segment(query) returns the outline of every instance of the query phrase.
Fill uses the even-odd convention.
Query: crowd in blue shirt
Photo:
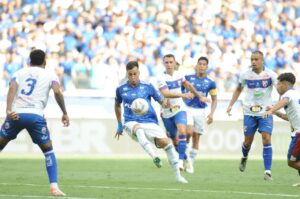
[[[182,1],[178,0],[100,0],[1,0],[0,5],[0,86],[6,87],[12,74],[19,69],[27,66],[29,53],[32,48],[40,48],[47,51],[48,59],[48,68],[55,71],[59,77],[65,90],[80,89],[98,89],[102,92],[110,92],[124,80],[126,72],[125,65],[129,60],[139,60],[142,80],[151,81],[164,72],[162,61],[163,54],[173,53],[180,65],[179,70],[190,71],[200,56],[207,56],[209,60],[209,75],[216,80],[217,86],[220,91],[231,91],[235,88],[239,72],[250,66],[250,56],[252,51],[259,49],[265,54],[265,66],[279,73],[286,71],[292,71],[296,76],[300,76],[300,2],[295,1],[263,0],[250,1],[244,0],[235,1],[207,0],[203,1],[191,0]]]

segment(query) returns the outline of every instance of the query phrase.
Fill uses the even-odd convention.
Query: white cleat
[[[62,192],[59,188],[50,188],[50,195],[55,196],[66,196],[66,194]]]
[[[264,180],[267,181],[272,181],[273,179],[271,175],[271,173],[266,172],[264,175]]]
[[[189,157],[185,160],[184,161],[184,167],[186,172],[192,174],[194,173],[194,169],[193,164],[190,158]]]
[[[300,187],[300,183],[296,183],[291,186],[295,187]]]
[[[183,176],[179,175],[176,176],[176,181],[180,183],[187,184],[188,182]]]
[[[184,171],[184,164],[182,159],[179,159],[178,163],[179,169],[180,171]]]

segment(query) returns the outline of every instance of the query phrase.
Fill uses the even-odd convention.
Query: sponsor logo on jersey
[[[10,125],[7,121],[4,126],[5,126],[5,129],[9,129],[10,127]]]
[[[43,127],[41,131],[44,135],[46,132],[46,127]]]

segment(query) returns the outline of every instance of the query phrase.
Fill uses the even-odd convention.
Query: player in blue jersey
[[[159,148],[163,148],[165,151],[169,162],[174,171],[177,182],[183,183],[187,183],[186,179],[180,175],[178,155],[173,145],[167,137],[165,132],[159,127],[156,113],[151,103],[151,98],[160,103],[162,106],[167,107],[168,105],[167,101],[163,99],[157,90],[151,84],[140,81],[138,76],[140,75],[138,62],[134,61],[130,61],[126,66],[128,81],[121,85],[116,89],[115,108],[115,112],[118,123],[118,128],[115,135],[119,140],[119,136],[122,135],[123,129],[133,140],[138,142],[142,147],[152,158],[155,165],[160,168],[162,166],[162,162],[153,149],[151,143],[155,144]],[[131,108],[132,102],[138,98],[146,99],[150,108],[146,114],[141,116],[135,115]],[[124,114],[124,127],[122,123],[122,112],[121,105],[123,102]]]
[[[239,168],[242,173],[245,169],[249,152],[254,138],[255,132],[258,130],[262,137],[264,166],[265,170],[264,175],[264,179],[267,181],[272,180],[271,172],[272,160],[272,152],[271,137],[273,126],[273,119],[271,115],[265,118],[264,119],[263,114],[268,106],[271,106],[272,102],[272,94],[273,86],[275,86],[277,81],[277,75],[272,71],[264,67],[264,62],[263,53],[260,51],[254,51],[251,55],[251,68],[246,71],[247,72],[242,73],[239,79],[239,84],[233,95],[228,107],[227,112],[229,116],[231,111],[232,107],[240,95],[244,88],[245,90],[245,97],[243,101],[244,123],[244,141],[242,145],[242,150],[243,156],[240,163]]]
[[[297,170],[300,176],[300,93],[293,88],[296,81],[295,76],[291,73],[283,73],[278,76],[277,90],[280,95],[280,99],[272,108],[268,110],[264,113],[264,117],[268,117],[269,115],[274,114],[279,117],[285,120],[290,122],[291,128],[291,140],[287,155],[288,161],[288,165],[293,168]],[[279,110],[284,107],[286,113],[281,113]],[[300,183],[296,183],[292,186],[300,187]]]
[[[212,79],[207,76],[208,63],[208,59],[205,57],[200,57],[197,62],[197,64],[195,67],[195,74],[185,76],[186,80],[192,84],[198,92],[203,96],[207,97],[209,92],[211,99],[211,103],[210,112],[207,116],[207,121],[205,118],[205,109],[207,106],[207,104],[199,99],[196,95],[193,99],[184,99],[184,101],[187,106],[187,124],[188,124],[187,128],[188,142],[192,136],[192,143],[190,153],[190,157],[193,163],[198,153],[200,136],[205,133],[205,119],[207,124],[211,124],[213,121],[213,116],[217,106],[217,94],[216,83]],[[183,93],[189,92],[184,86],[183,88]]]
[[[53,196],[66,196],[59,188],[57,182],[57,163],[53,148],[52,143],[46,121],[43,115],[43,111],[47,103],[50,89],[54,90],[54,95],[57,102],[63,113],[62,118],[62,122],[64,126],[69,126],[69,118],[66,110],[63,96],[60,90],[60,86],[58,78],[54,73],[45,69],[46,63],[46,54],[41,50],[35,49],[30,54],[30,67],[21,69],[14,74],[11,80],[7,96],[7,103],[6,112],[7,116],[1,128],[0,135],[0,151],[4,149],[8,142],[16,138],[18,134],[21,130],[26,129],[30,135],[34,143],[37,144],[45,155],[46,167],[50,183],[50,194]]]
[[[187,140],[186,130],[187,120],[184,102],[183,102],[182,98],[192,98],[196,96],[203,101],[207,101],[207,98],[198,93],[191,83],[189,83],[182,74],[175,70],[176,66],[176,61],[174,55],[168,54],[164,56],[163,60],[166,70],[164,75],[158,78],[158,87],[162,95],[169,100],[171,107],[169,108],[162,108],[162,119],[165,127],[173,141],[174,145],[177,145],[177,150],[179,154],[180,166],[181,170],[185,170],[190,173],[193,173],[193,166],[191,161],[189,157],[186,153],[187,144]],[[184,86],[192,93],[182,93],[181,87]]]

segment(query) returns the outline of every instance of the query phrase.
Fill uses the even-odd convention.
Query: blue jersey
[[[207,97],[209,92],[211,96],[212,95],[217,95],[216,85],[214,81],[208,77],[200,78],[195,74],[191,75],[189,75],[185,76],[186,80],[192,84],[194,86],[198,93],[199,93],[203,96]],[[194,98],[190,99],[184,99],[185,104],[190,107],[197,108],[204,108],[208,105],[207,104],[199,100],[199,99],[196,95]],[[188,91],[184,86],[183,89],[183,93],[187,93]]]
[[[151,97],[156,101],[161,101],[162,97],[159,92],[155,89],[153,85],[148,83],[142,82],[141,81],[135,86],[137,87],[132,87],[128,81],[127,82],[120,86],[116,89],[116,96],[115,101],[119,104],[123,103],[124,112],[123,117],[124,115],[125,124],[126,122],[135,121],[141,123],[154,123],[158,124],[158,121],[156,113],[152,105],[151,104]],[[131,107],[132,102],[138,98],[142,98],[146,100],[148,102],[149,108],[148,112],[145,115],[141,116],[136,115],[132,112]]]

